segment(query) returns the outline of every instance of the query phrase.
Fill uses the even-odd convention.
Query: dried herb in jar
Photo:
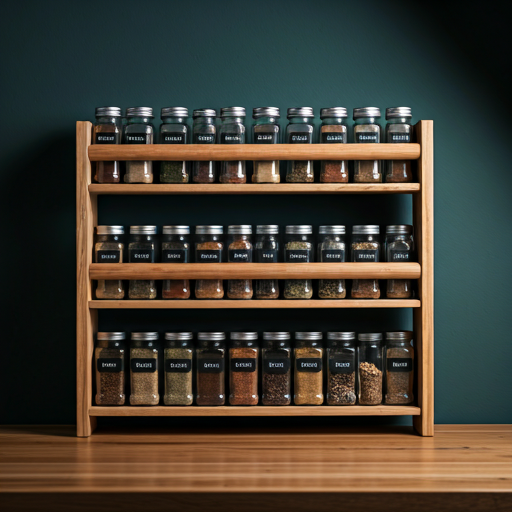
[[[300,107],[296,108],[289,108],[287,115],[289,122],[286,128],[286,139],[288,144],[312,144],[314,128],[313,124],[314,115],[312,107]],[[287,166],[286,181],[290,183],[314,182],[313,161],[289,160]]]
[[[193,401],[192,374],[193,354],[192,333],[165,333],[164,362],[165,384],[164,405],[192,405]]]
[[[340,263],[345,261],[345,252],[346,250],[344,238],[345,232],[345,226],[319,226],[319,233],[320,241],[318,245],[317,257],[320,262]],[[346,288],[344,279],[319,279],[318,296],[322,299],[342,299],[346,297]]]
[[[158,382],[158,350],[153,340],[158,339],[158,333],[132,333],[132,339],[130,351],[131,388],[130,405],[156,405],[159,403]]]
[[[313,244],[311,240],[312,230],[312,226],[302,225],[296,226],[287,226],[286,231],[287,239],[284,253],[286,262],[295,262],[308,263],[313,261]],[[285,299],[311,299],[313,294],[312,285],[312,280],[306,279],[286,279],[283,294]]]

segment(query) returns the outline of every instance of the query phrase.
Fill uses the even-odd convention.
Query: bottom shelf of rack
[[[198,417],[205,416],[410,416],[420,415],[420,407],[414,406],[363,406],[357,405],[355,406],[224,406],[213,407],[195,406],[186,407],[160,406],[121,406],[117,407],[101,406],[93,406],[89,408],[89,415],[97,417],[102,416],[122,416],[126,417],[133,416],[141,417],[146,416],[194,416]]]

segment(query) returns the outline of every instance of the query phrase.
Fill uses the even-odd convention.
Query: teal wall
[[[96,105],[129,105],[205,107],[241,106],[313,106],[316,113],[324,106],[411,106],[416,119],[435,120],[435,418],[438,423],[512,423],[512,338],[511,254],[512,186],[510,135],[510,75],[500,59],[507,53],[505,19],[498,6],[473,12],[452,3],[439,12],[415,8],[412,2],[266,1],[193,1],[18,2],[3,8],[0,21],[1,55],[1,151],[2,274],[4,283],[2,380],[1,423],[70,423],[74,422],[75,366],[75,206],[74,121],[92,119]],[[101,198],[100,221],[127,225],[135,223],[307,223],[374,223],[411,222],[410,197],[312,197],[184,198],[162,197],[152,198]],[[187,328],[264,329],[397,329],[411,327],[410,311],[339,311],[221,312],[101,312],[101,329]]]

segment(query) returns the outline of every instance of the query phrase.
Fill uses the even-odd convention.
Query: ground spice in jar
[[[387,342],[386,351],[386,385],[385,404],[394,405],[404,405],[412,403],[414,399],[413,392],[414,360],[414,351],[411,345],[412,333],[407,330],[402,332],[390,332],[386,333]]]
[[[209,280],[199,279],[201,280],[196,280],[195,295],[197,299],[222,299],[224,296],[224,292],[223,281],[217,279]],[[219,241],[207,241],[207,242],[196,243],[196,255],[198,251],[215,251],[219,252],[219,259],[214,262],[222,262],[222,257],[223,243]],[[196,262],[205,262],[208,260],[201,260],[196,257]]]
[[[389,122],[386,126],[386,143],[408,143],[412,142],[412,136],[413,128],[410,123],[412,114],[410,107],[395,107],[386,109],[386,118]],[[392,160],[387,161],[386,172],[386,182],[391,183],[397,183],[412,182],[413,179],[410,160]]]
[[[252,227],[249,225],[236,225],[232,226],[228,226],[228,232],[230,242],[228,246],[228,262],[248,263],[252,262],[252,258],[253,246],[251,241]],[[234,280],[228,280],[227,295],[229,299],[251,299],[253,296],[253,291],[252,280],[242,279]]]
[[[130,226],[130,242],[128,247],[129,263],[155,263],[156,245],[155,238],[157,230],[156,226]],[[130,280],[128,295],[130,299],[155,299],[157,295],[156,285],[155,280]]]
[[[386,290],[386,297],[394,299],[407,299],[412,297],[412,291],[411,284],[410,280],[398,279],[388,280]]]
[[[354,118],[357,122],[358,119],[368,119],[368,124],[358,124],[354,125],[354,135],[355,143],[380,143],[380,127],[377,123],[373,123],[372,119],[379,119],[381,110],[371,107],[354,109]],[[381,162],[377,160],[359,160],[354,162],[354,183],[377,183],[382,182]]]
[[[386,227],[386,260],[389,262],[406,262],[413,261],[414,242],[412,234],[413,230],[412,225],[391,225]],[[411,280],[407,279],[393,279],[387,281],[386,294],[387,298],[400,299],[407,299],[412,297],[412,291]]]
[[[198,337],[199,343],[196,351],[197,369],[197,392],[196,403],[200,406],[219,406],[225,404],[225,334],[220,332],[208,333],[203,333],[199,332]]]
[[[196,109],[193,113],[194,122],[193,129],[193,144],[215,144],[216,140],[216,129],[215,120],[217,115],[215,109]],[[215,161],[196,161],[192,163],[192,181],[195,183],[215,183]]]
[[[273,107],[262,107],[253,109],[253,118],[255,122],[253,126],[253,140],[254,144],[277,144],[279,141],[279,116],[280,118],[279,108]],[[280,183],[279,161],[273,161],[254,161],[252,180],[253,183]]]
[[[256,228],[257,239],[254,248],[254,258],[256,263],[274,263],[279,261],[279,225],[258,225]],[[279,283],[277,279],[256,280],[254,290],[256,299],[264,300],[271,299],[277,299],[279,296]]]
[[[332,108],[321,109],[320,117],[324,120],[320,130],[320,142],[324,144],[329,143],[347,143],[347,127],[343,120],[346,116],[346,109],[342,107],[334,107]],[[348,161],[321,161],[320,182],[327,183],[345,183],[349,181],[348,170]],[[327,124],[332,122],[336,124]]]
[[[379,285],[378,280],[368,280],[354,279],[352,283],[351,297],[355,299],[376,299],[380,298],[380,289]]]
[[[192,374],[193,354],[192,337],[192,333],[165,333],[164,362],[165,382],[164,405],[192,405],[193,401]]]
[[[93,144],[121,144],[121,139],[120,121],[121,117],[121,109],[117,107],[98,107],[96,111],[97,122],[94,126],[93,135]],[[120,162],[116,161],[108,161],[106,162],[96,162],[96,171],[95,180],[99,183],[120,183]]]
[[[161,246],[162,255],[161,259],[162,263],[188,263],[190,260],[189,256],[190,252],[189,234],[190,230],[189,226],[163,226],[163,234]],[[189,299],[191,294],[189,279],[180,279],[178,280],[164,280],[162,284],[162,299]]]
[[[127,124],[124,128],[123,141],[124,144],[133,144],[137,145],[144,144],[153,144],[154,130],[151,120],[153,116],[152,108],[148,107],[133,107],[127,109],[126,115],[127,119]],[[124,183],[153,183],[153,161],[126,161],[126,170],[124,178]]]
[[[130,405],[156,405],[159,403],[158,382],[158,350],[153,340],[158,340],[158,333],[132,333],[132,343],[130,349],[131,388]]]
[[[353,262],[379,262],[380,258],[380,244],[378,240],[380,229],[378,225],[358,225],[353,227],[352,232],[352,243],[351,245]],[[380,292],[379,281],[376,279],[356,279],[352,281],[351,297],[357,299],[375,299],[380,298]]]
[[[321,341],[321,333],[296,333],[296,337],[297,341],[295,351],[295,377],[294,400],[295,405],[320,405],[324,402],[323,389],[323,369],[322,365],[323,355],[323,350],[319,342],[309,341],[311,337]],[[301,340],[302,336],[309,339]]]
[[[96,372],[96,395],[95,400],[97,405],[125,405],[125,375],[124,362],[125,352],[123,342],[125,338],[125,333],[112,332],[114,333],[97,333],[98,344],[95,350]]]
[[[239,333],[233,332],[231,335],[232,345],[229,350],[230,370],[230,390],[229,403],[232,405],[257,405],[259,400],[258,393],[258,359],[259,351],[256,340],[258,336],[255,332]]]
[[[366,362],[362,362],[359,366],[360,403],[362,405],[379,405],[382,401],[382,373],[374,364]]]
[[[321,239],[318,245],[317,257],[319,262],[325,262],[338,263],[345,262],[345,252],[346,248],[344,239],[345,231],[345,226],[319,226],[319,235]],[[344,279],[320,279],[318,286],[318,296],[322,299],[342,299],[346,297],[346,288]]]
[[[121,241],[121,237],[124,233],[123,226],[97,226],[97,241],[94,247],[95,263],[123,263],[123,259],[124,245]],[[124,298],[125,294],[124,284],[122,280],[98,280],[96,290],[96,299],[105,299],[120,300]]]

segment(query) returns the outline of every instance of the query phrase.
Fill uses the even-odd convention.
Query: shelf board
[[[416,143],[396,144],[379,143],[375,144],[247,144],[233,145],[211,144],[192,144],[182,145],[162,144],[140,145],[90,145],[87,150],[90,161],[115,161],[137,160],[164,161],[168,160],[205,161],[248,160],[362,160],[417,159],[421,156],[420,145]]]
[[[420,415],[420,408],[415,406],[362,406],[357,405],[353,406],[222,406],[214,407],[192,406],[175,407],[171,406],[121,406],[117,407],[103,406],[90,406],[89,411],[89,416],[121,416],[125,417],[132,416],[194,416],[198,417],[205,416],[333,416],[412,416]]]
[[[337,183],[332,184],[316,183],[300,183],[296,184],[286,183],[270,184],[266,183],[260,184],[247,183],[243,184],[222,184],[218,183],[210,184],[123,184],[90,184],[88,188],[91,195],[144,195],[153,194],[157,195],[230,194],[356,194],[399,194],[416,193],[420,191],[420,183]]]
[[[406,263],[153,263],[124,263],[120,264],[110,263],[94,263],[90,265],[90,278],[95,280],[138,279],[239,279],[395,279],[418,279],[422,273],[419,263]]]
[[[348,299],[332,300],[327,299],[323,300],[288,300],[284,299],[270,300],[193,300],[127,300],[90,300],[89,309],[264,309],[337,308],[418,308],[422,305],[419,300],[411,299],[404,300],[396,299],[361,300]]]

